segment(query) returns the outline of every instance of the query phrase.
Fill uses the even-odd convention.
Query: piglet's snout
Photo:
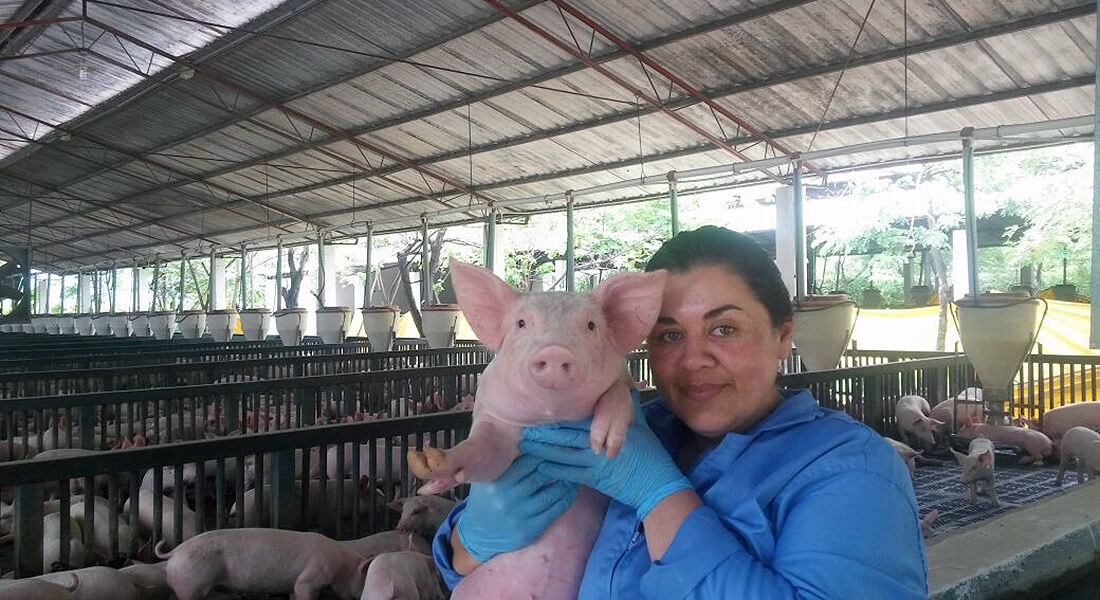
[[[532,377],[539,386],[549,389],[559,389],[567,387],[578,377],[578,366],[576,358],[572,352],[561,346],[548,346],[535,353],[528,362],[528,369]]]

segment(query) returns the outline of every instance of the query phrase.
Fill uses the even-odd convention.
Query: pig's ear
[[[362,558],[357,566],[357,580],[365,580],[369,567],[374,557],[375,556],[368,557]]]
[[[968,455],[960,453],[953,449],[950,450],[960,465],[965,465],[967,460],[970,459]]]
[[[620,273],[606,280],[593,292],[592,297],[601,307],[610,330],[609,337],[616,352],[623,355],[635,348],[651,331],[658,317],[661,305],[663,288],[667,274],[664,270],[647,273]]]
[[[502,344],[506,330],[504,316],[516,301],[517,293],[508,284],[486,269],[452,259],[449,264],[451,279],[459,304],[467,321],[481,342],[491,350],[498,350]]]

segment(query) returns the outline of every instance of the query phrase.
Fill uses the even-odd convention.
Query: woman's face
[[[648,339],[650,361],[656,384],[670,409],[695,433],[704,437],[717,437],[729,432],[746,432],[769,413],[779,401],[775,381],[779,361],[790,352],[793,324],[789,321],[773,328],[767,309],[755,297],[741,276],[720,265],[703,265],[682,273],[670,273],[666,281],[659,318]]]

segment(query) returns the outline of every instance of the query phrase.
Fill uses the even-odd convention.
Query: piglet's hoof
[[[419,451],[412,449],[409,450],[407,455],[410,469],[415,476],[421,479],[431,479],[434,472],[443,467],[446,462],[446,456],[443,451],[432,447],[426,447],[423,451]]]

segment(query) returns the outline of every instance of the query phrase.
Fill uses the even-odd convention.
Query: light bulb
[[[80,81],[86,81],[88,77],[88,67],[84,64],[80,64],[78,68],[78,77]]]

